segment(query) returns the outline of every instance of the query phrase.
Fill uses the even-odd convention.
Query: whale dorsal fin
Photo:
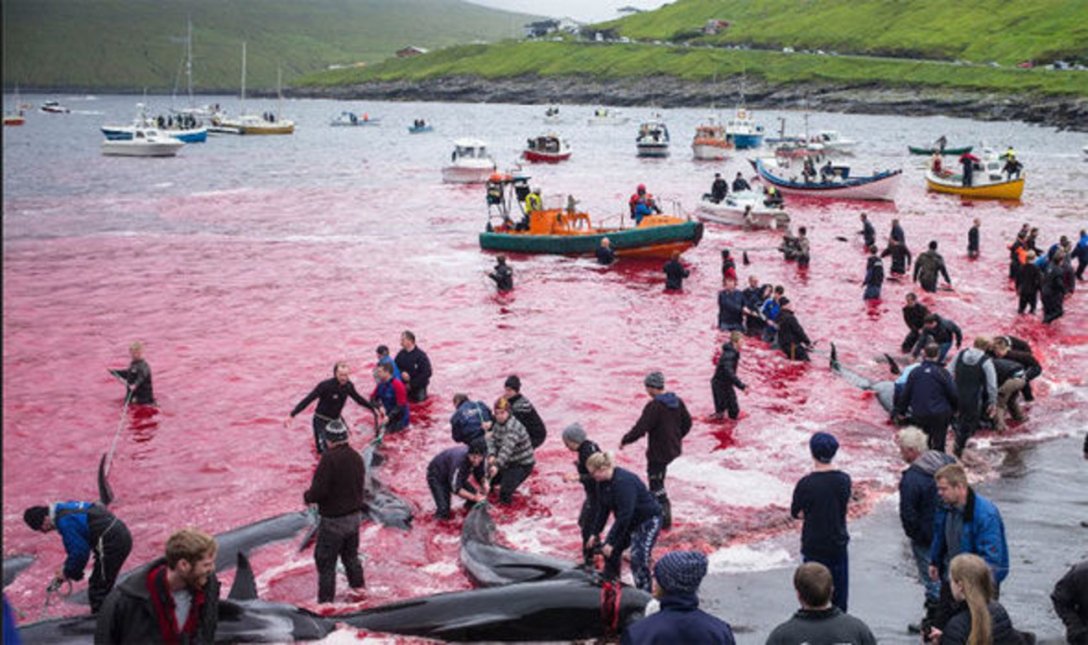
[[[254,600],[258,598],[255,579],[252,569],[247,557],[244,552],[239,551],[237,555],[237,564],[235,577],[227,598],[234,600]]]

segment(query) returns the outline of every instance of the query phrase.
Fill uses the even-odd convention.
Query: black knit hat
[[[505,381],[504,387],[509,388],[517,392],[520,392],[521,385],[520,378],[516,375],[509,375]]]
[[[468,455],[485,455],[488,453],[486,439],[480,438],[473,441],[469,444],[468,451]]]
[[[24,520],[31,529],[37,531],[41,530],[45,520],[49,514],[49,509],[45,506],[33,506],[26,509],[24,513]]]

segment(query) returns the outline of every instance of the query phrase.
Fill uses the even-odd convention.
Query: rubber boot
[[[671,503],[667,496],[663,495],[658,499],[662,509],[662,530],[666,530],[670,529],[672,524],[671,507]]]

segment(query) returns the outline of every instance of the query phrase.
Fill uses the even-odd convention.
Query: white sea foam
[[[755,507],[764,507],[772,505],[788,505],[791,498],[793,485],[758,470],[731,469],[715,462],[699,462],[682,457],[670,464],[669,479],[683,481],[688,485],[698,487],[717,500],[736,506]]]
[[[762,571],[786,567],[794,564],[794,559],[788,550],[780,546],[768,545],[767,546],[742,544],[723,548],[708,555],[710,573],[734,573],[741,572]]]

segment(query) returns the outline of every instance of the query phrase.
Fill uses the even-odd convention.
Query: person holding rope
[[[89,582],[88,595],[92,613],[97,613],[114,585],[122,566],[132,549],[132,538],[127,526],[103,506],[92,502],[67,501],[51,503],[45,506],[31,506],[24,511],[24,521],[32,530],[47,533],[55,529],[60,534],[67,556],[62,568],[58,569],[48,589],[50,593],[57,591],[64,582],[82,580],[87,562],[93,551],[95,558],[94,567]]]
[[[153,394],[151,372],[149,365],[143,356],[144,347],[141,341],[134,341],[129,348],[131,362],[127,369],[110,370],[111,374],[125,382],[128,390],[128,401],[137,404],[155,405],[155,400]]]
[[[380,420],[384,415],[383,411],[358,393],[350,377],[350,368],[346,361],[338,361],[334,366],[334,377],[321,382],[303,399],[295,407],[284,421],[285,428],[289,428],[294,417],[304,410],[315,398],[318,402],[312,421],[315,445],[319,454],[324,452],[326,448],[325,430],[327,425],[334,420],[341,421],[341,413],[349,397],[378,416]]]

